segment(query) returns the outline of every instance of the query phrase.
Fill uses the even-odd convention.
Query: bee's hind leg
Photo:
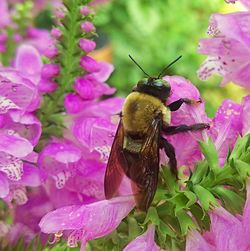
[[[175,150],[174,148],[165,138],[161,137],[160,142],[160,148],[164,150],[166,154],[169,159],[169,163],[170,169],[174,176],[175,176],[177,180],[178,178],[177,162],[175,154]]]

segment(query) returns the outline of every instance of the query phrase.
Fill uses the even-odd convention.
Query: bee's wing
[[[147,134],[148,135],[145,140],[143,144],[139,155],[139,159],[134,160],[132,164],[129,167],[128,172],[126,172],[131,180],[132,186],[133,191],[135,195],[135,199],[137,207],[141,210],[146,211],[149,207],[152,201],[155,194],[157,188],[159,168],[159,143],[161,127],[162,122],[160,117],[153,120],[152,124],[149,128]]]
[[[105,197],[108,199],[112,198],[116,193],[122,180],[124,174],[124,170],[128,169],[127,168],[126,165],[127,165],[126,161],[125,161],[122,149],[123,147],[124,131],[122,122],[122,118],[119,124],[117,130],[112,146],[109,158],[107,165],[104,182]]]

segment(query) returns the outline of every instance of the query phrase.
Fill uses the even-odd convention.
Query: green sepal
[[[190,210],[192,214],[200,228],[200,229],[209,230],[210,226],[210,219],[208,213],[205,212],[198,203],[196,203],[190,207]]]
[[[234,159],[241,159],[241,155],[246,152],[249,151],[248,148],[250,145],[250,133],[248,134],[243,137],[239,136],[234,146],[234,148],[229,158],[229,160]]]
[[[170,170],[171,169],[165,166],[162,166],[161,171],[161,177],[163,178],[165,186],[169,193],[175,193],[176,190],[178,190],[178,183],[175,176],[174,176]]]
[[[128,238],[130,242],[132,240],[135,239],[139,234],[140,236],[141,230],[139,226],[138,223],[134,217],[133,216],[129,216],[128,219]]]
[[[194,223],[193,219],[189,216],[185,210],[179,210],[176,215],[178,219],[181,230],[182,235],[186,235],[190,229],[197,229],[197,225]]]
[[[146,217],[143,224],[144,226],[147,223],[151,224],[152,223],[157,226],[160,224],[160,219],[158,215],[157,211],[155,207],[150,207],[148,210]]]
[[[242,197],[235,192],[229,189],[225,188],[221,186],[218,186],[214,188],[213,187],[212,191],[215,195],[219,197],[226,209],[230,211],[230,212],[234,214],[237,213],[241,213],[244,205],[245,201]]]
[[[244,181],[247,177],[249,177],[250,175],[250,163],[247,163],[241,160],[237,159],[231,159],[230,164],[236,168],[239,174]]]
[[[218,154],[215,146],[212,140],[209,138],[210,139],[206,142],[199,142],[199,144],[205,157],[208,162],[208,164],[211,170],[214,170],[212,171],[217,172],[219,169],[219,165]]]
[[[200,161],[196,163],[195,169],[191,176],[190,180],[191,180],[194,185],[199,183],[206,178],[208,170],[208,162],[204,160],[205,161]]]
[[[194,187],[193,185],[193,190],[197,196],[201,204],[203,209],[206,211],[208,211],[210,208],[215,206],[219,206],[219,205],[216,199],[210,191],[203,187],[199,185],[195,185]]]
[[[176,233],[173,230],[173,228],[166,224],[164,221],[160,220],[159,222],[159,226],[158,224],[157,228],[159,231],[161,233],[166,236],[175,237],[176,237]]]
[[[195,203],[197,199],[196,195],[193,192],[189,191],[183,191],[178,193],[170,199],[168,201],[172,202],[175,206],[175,214],[176,216],[177,212],[181,210],[186,208],[187,210],[189,207],[189,206]]]

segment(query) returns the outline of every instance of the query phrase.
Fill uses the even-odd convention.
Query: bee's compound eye
[[[148,83],[148,79],[146,78],[143,79],[138,82],[138,84],[145,85]]]

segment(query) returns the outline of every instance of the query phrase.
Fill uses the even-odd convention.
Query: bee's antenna
[[[147,74],[139,64],[135,61],[131,55],[129,55],[130,59],[141,69],[141,71],[149,77],[150,77],[149,74]]]
[[[168,68],[169,68],[175,63],[182,57],[182,55],[180,56],[176,59],[173,61],[162,70],[158,76],[159,79]]]

